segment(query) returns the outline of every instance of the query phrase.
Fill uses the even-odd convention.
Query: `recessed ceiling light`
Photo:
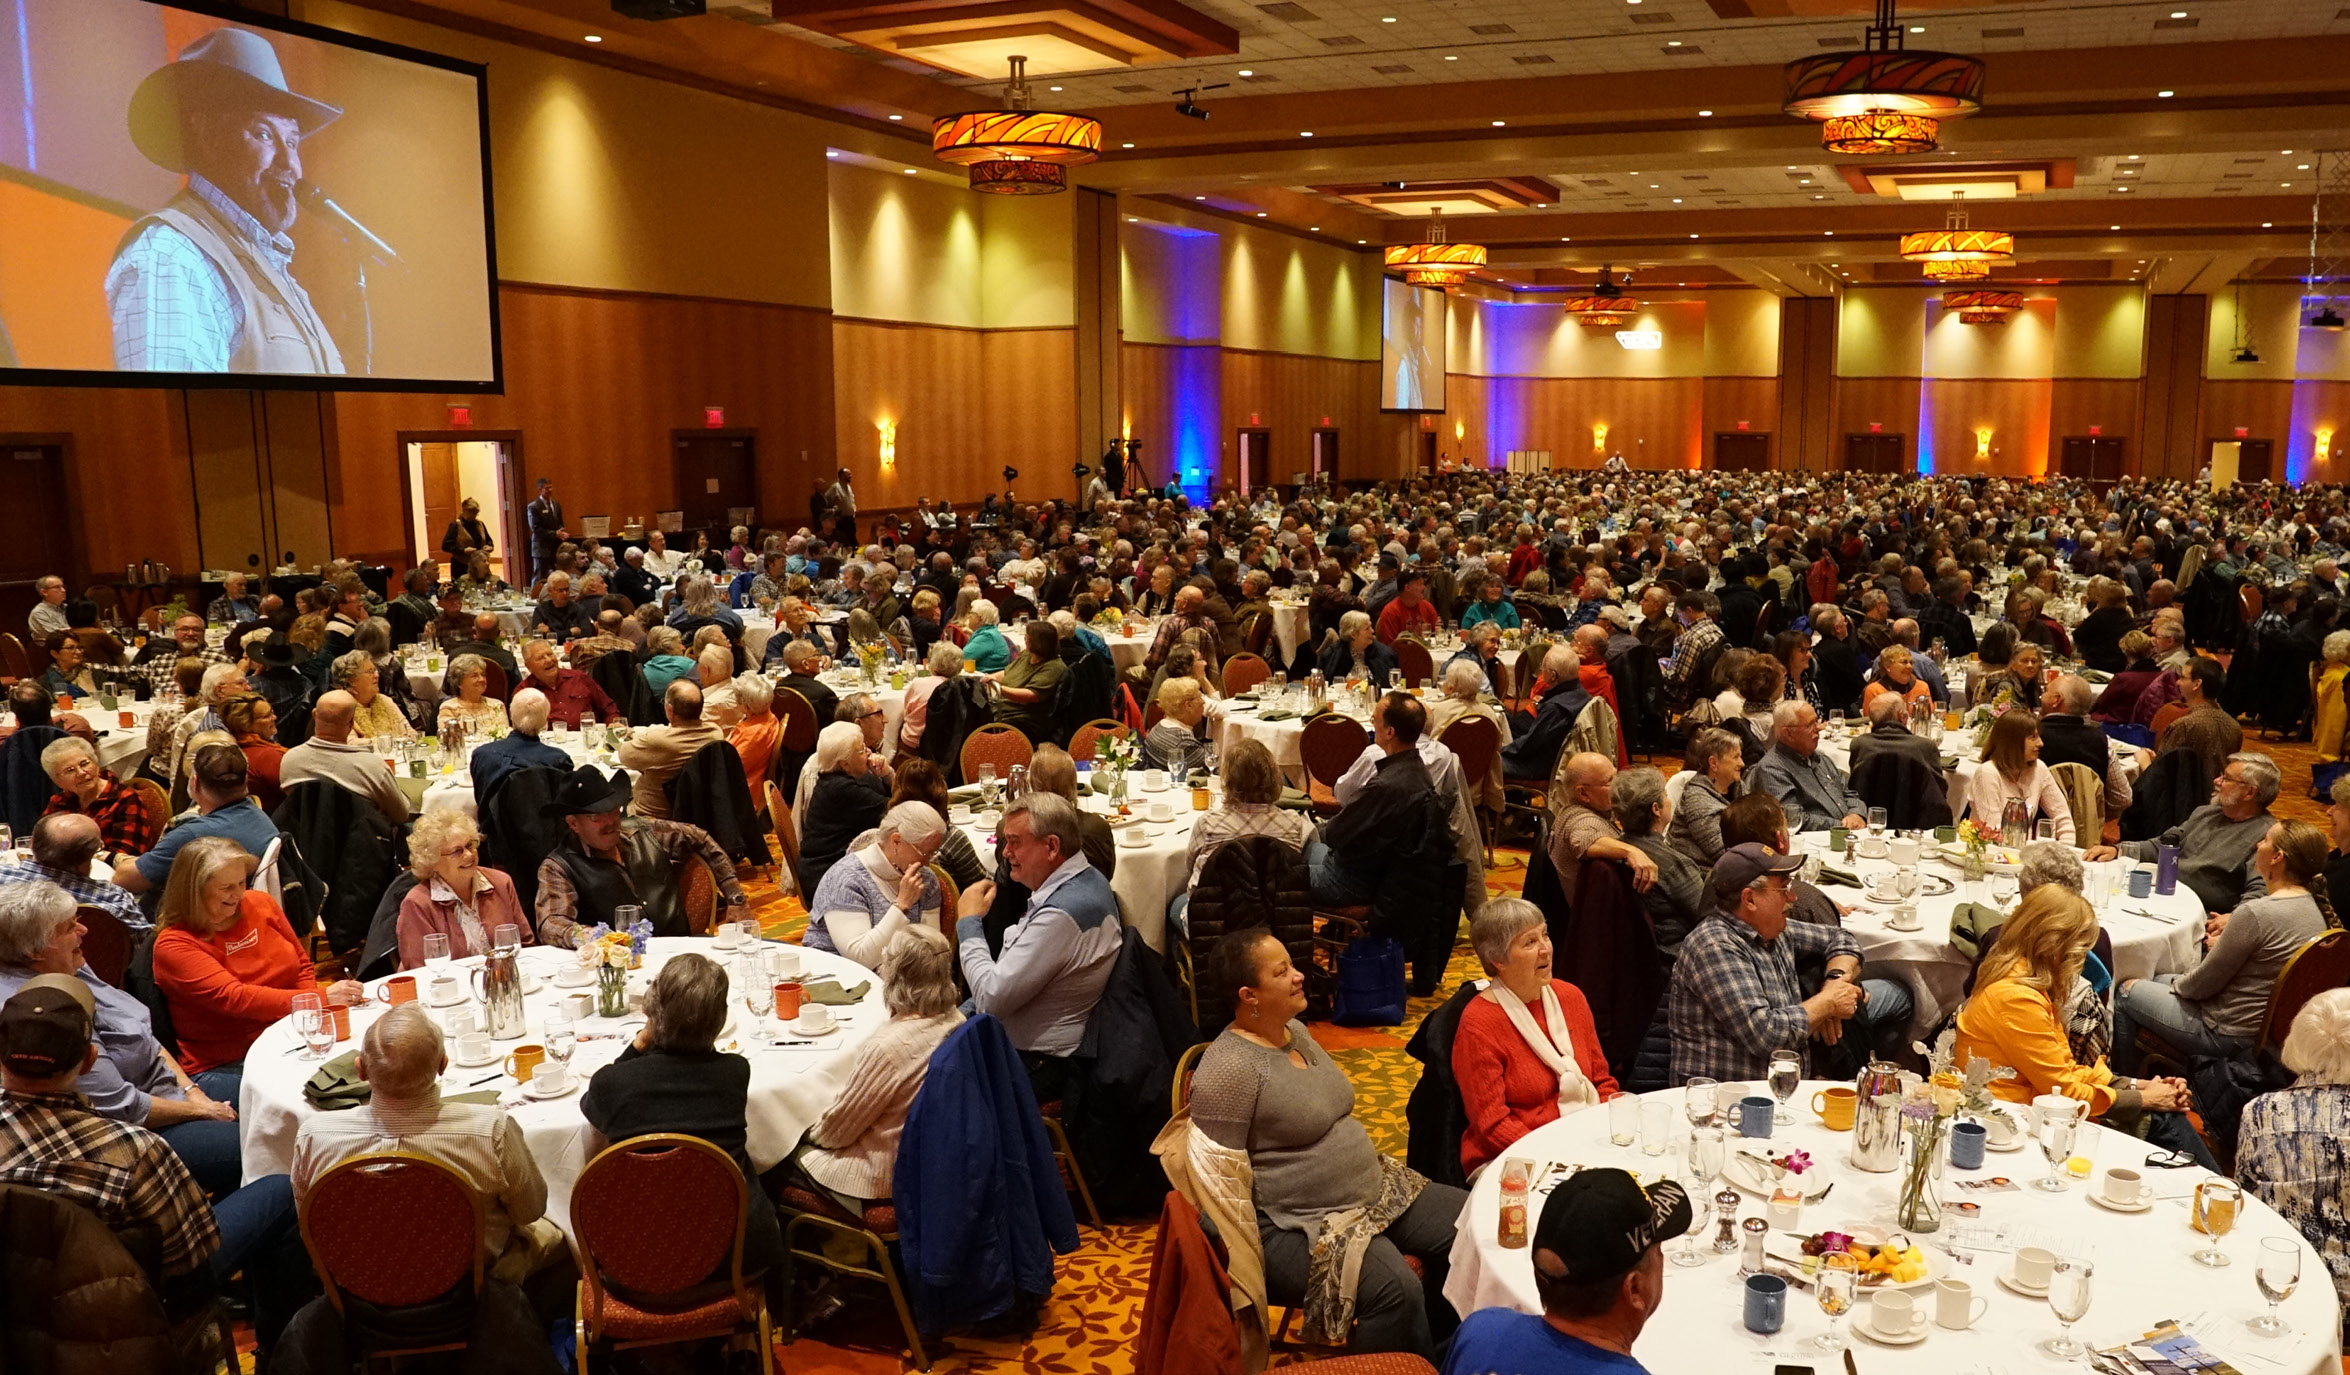
[[[1682,43],[1678,40],[1671,40],[1666,43],[1666,47],[1675,48],[1682,46]]]
[[[592,34],[584,36],[584,41],[590,43],[601,43],[603,40],[600,35]]]
[[[2272,222],[2263,222],[2261,227],[2265,229],[2274,227]]]
[[[1303,138],[1310,138],[1314,136],[1313,131],[1301,131],[1299,136]]]
[[[1459,60],[1457,55],[1447,55],[1442,59],[1449,62]]]
[[[2135,169],[2121,169],[2119,174],[2124,176],[2131,175],[2135,175]]]
[[[1661,184],[1650,184],[1650,189],[1661,189]]]
[[[2118,231],[2123,227],[2117,223],[2108,227],[2113,231]]]
[[[1693,239],[1697,239],[1701,236],[1696,233],[1690,233],[1689,238]]]
[[[1562,242],[1571,242],[1571,236],[1562,236],[1560,240]],[[1637,3],[1639,0],[1632,0],[1633,3]]]
[[[2296,170],[2311,170],[2311,164],[2298,164]]]
[[[1799,170],[1798,165],[1787,165],[1786,170],[1793,171]]]
[[[2124,160],[2129,161],[2137,161],[2142,160],[2140,155],[2130,155]]]
[[[1711,117],[1714,112],[1709,109],[1702,109],[1698,111],[1699,117]]]
[[[2182,10],[2171,12],[2170,18],[2175,19],[2182,19],[2188,17],[2187,11]]]
[[[2116,193],[2126,193],[2130,192],[2132,188],[2126,184],[2113,188]]]
[[[1835,232],[1836,231],[1824,231],[1825,236],[1833,237]]]
[[[1358,245],[1366,245],[1368,240],[1362,239],[1358,239]]]
[[[1913,34],[1925,33],[1925,27],[1921,25],[1911,26],[1908,31]]]
[[[1816,201],[1825,200],[1825,195],[1816,194],[1811,198]]]
[[[2280,182],[2280,188],[2289,188],[2294,184],[2289,181]]]
[[[2280,155],[2291,156],[2294,150],[2288,149],[2280,150]]]
[[[912,168],[903,169],[903,174],[909,176],[913,176],[917,175],[917,170]]]
[[[827,159],[838,159],[839,153],[835,150],[827,150],[826,155]]]
[[[1127,217],[1127,222],[1132,223],[1138,223],[1139,221],[1138,217]]]
[[[1682,198],[1672,198],[1671,204],[1679,204],[1683,203]]]
[[[1207,198],[1205,195],[1195,195],[1195,201],[1204,202]]]
[[[893,114],[888,116],[888,120],[895,122],[902,121],[903,116],[898,114]]]
[[[2157,92],[2158,98],[2172,98],[2176,93],[2171,90],[2161,90]]]
[[[1319,232],[1319,226],[1309,226],[1309,232]]]
[[[1491,123],[1492,127],[1506,127],[1506,122],[1501,120],[1493,120]]]
[[[1391,24],[1398,22],[1395,17],[1382,17],[1381,22]]]
[[[1121,144],[1121,147],[1130,149],[1136,146],[1131,142],[1126,142]]]
[[[1255,75],[1252,69],[1240,69],[1236,74],[1242,77],[1247,77]]]
[[[1262,218],[1267,216],[1267,212],[1256,212],[1256,217]]]

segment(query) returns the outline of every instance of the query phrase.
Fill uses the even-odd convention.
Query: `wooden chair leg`
[[[1056,1159],[1062,1164],[1084,1207],[1087,1217],[1098,1232],[1106,1230],[1081,1169],[1068,1142],[1064,1129],[1058,1120],[1049,1116],[1042,1119],[1052,1139]]]

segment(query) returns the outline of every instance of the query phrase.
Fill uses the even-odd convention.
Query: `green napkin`
[[[1957,950],[1971,959],[1979,957],[1988,945],[1984,938],[2004,923],[2006,915],[1998,909],[1978,903],[1965,902],[1956,905],[1953,911],[1950,933],[1950,944]]]
[[[870,987],[869,981],[861,981],[852,989],[844,989],[835,979],[822,979],[804,984],[804,996],[808,1001],[835,1006],[850,1006],[860,1002]]]
[[[371,1087],[356,1071],[356,1049],[328,1059],[306,1082],[303,1091],[307,1101],[319,1111],[340,1111],[364,1105],[370,1100]]]
[[[1298,712],[1277,709],[1258,713],[1258,720],[1269,722],[1284,721],[1298,718]]]
[[[1821,883],[1865,890],[1864,885],[1856,873],[1829,867],[1823,865],[1820,873]]]
[[[969,784],[949,790],[950,801],[976,801],[982,798],[982,790],[979,784]]]

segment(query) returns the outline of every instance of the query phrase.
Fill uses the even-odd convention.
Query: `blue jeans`
[[[218,1201],[239,1188],[242,1171],[238,1121],[184,1121],[157,1131],[178,1156],[207,1196]],[[190,1077],[209,1097],[234,1107],[238,1104],[242,1073],[242,1064],[220,1067]]]
[[[1902,1053],[1909,1041],[1909,1024],[1914,1012],[1914,998],[1907,986],[1897,980],[1863,978],[1859,984],[1868,997],[1857,1013],[1843,1023],[1839,1040],[1834,1045],[1814,1048],[1815,1069],[1832,1069],[1845,1075],[1856,1074],[1872,1057],[1909,1063]]]
[[[321,1291],[298,1229],[297,1215],[289,1176],[272,1174],[219,1199],[212,1208],[222,1243],[209,1262],[212,1276],[225,1292],[236,1272],[243,1271],[251,1284],[256,1339],[263,1348],[273,1346],[296,1311]]]
[[[2113,1000],[2114,1032],[2109,1062],[2114,1074],[2135,1077],[2143,1073],[2143,1057],[2136,1044],[2136,1032],[2142,1028],[2150,1030],[2184,1057],[2229,1056],[2251,1045],[2249,1039],[2223,1035],[2210,1029],[2194,1008],[2179,997],[2172,986],[2176,975],[2163,975],[2135,981],[2125,990],[2118,990]]]
[[[1375,895],[1374,888],[1343,871],[1334,854],[1318,839],[1309,840],[1305,853],[1312,895],[1315,901],[1333,906],[1356,906],[1369,904]]]

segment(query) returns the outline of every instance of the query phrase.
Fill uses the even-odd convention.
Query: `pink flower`
[[[1782,1168],[1793,1174],[1799,1174],[1809,1169],[1814,1163],[1806,1151],[1794,1150],[1787,1153],[1779,1162]]]

